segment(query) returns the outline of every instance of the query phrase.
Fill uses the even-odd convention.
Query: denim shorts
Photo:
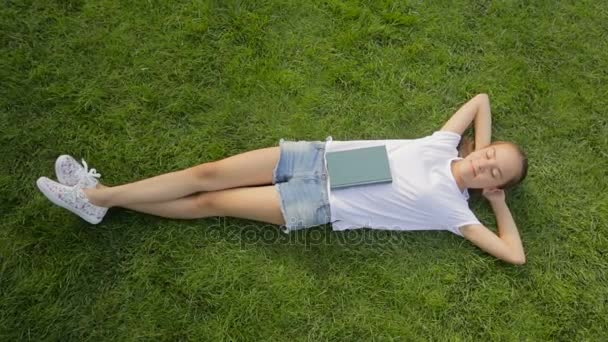
[[[327,169],[324,161],[325,141],[287,141],[280,139],[280,158],[273,172],[273,183],[280,195],[281,201],[281,210],[286,224],[280,227],[284,233],[288,233],[293,230],[303,229],[328,223],[331,219],[327,187],[328,183]],[[331,141],[333,137],[329,136],[326,141]]]

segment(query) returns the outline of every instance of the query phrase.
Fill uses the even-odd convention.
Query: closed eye
[[[492,170],[492,177],[497,178],[499,178],[501,174],[501,173],[499,169],[496,169]]]

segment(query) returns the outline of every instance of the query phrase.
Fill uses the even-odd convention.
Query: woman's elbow
[[[489,103],[490,99],[489,100],[489,95],[486,93],[480,93],[475,96],[478,100],[488,103]]]
[[[526,262],[526,256],[523,254],[519,255],[515,255],[510,257],[506,261],[512,264],[517,265],[524,265]]]

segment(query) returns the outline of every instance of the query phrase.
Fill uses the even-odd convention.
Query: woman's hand
[[[496,188],[494,189],[483,189],[482,194],[488,201],[492,203],[495,202],[504,202],[506,197],[505,194],[504,190]]]

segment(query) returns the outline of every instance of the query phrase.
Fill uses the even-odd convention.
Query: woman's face
[[[467,188],[475,188],[479,189],[484,188],[495,188],[504,184],[510,180],[518,176],[521,171],[521,158],[515,148],[507,144],[499,144],[489,146],[483,149],[472,152],[462,161],[460,170],[462,178]]]

